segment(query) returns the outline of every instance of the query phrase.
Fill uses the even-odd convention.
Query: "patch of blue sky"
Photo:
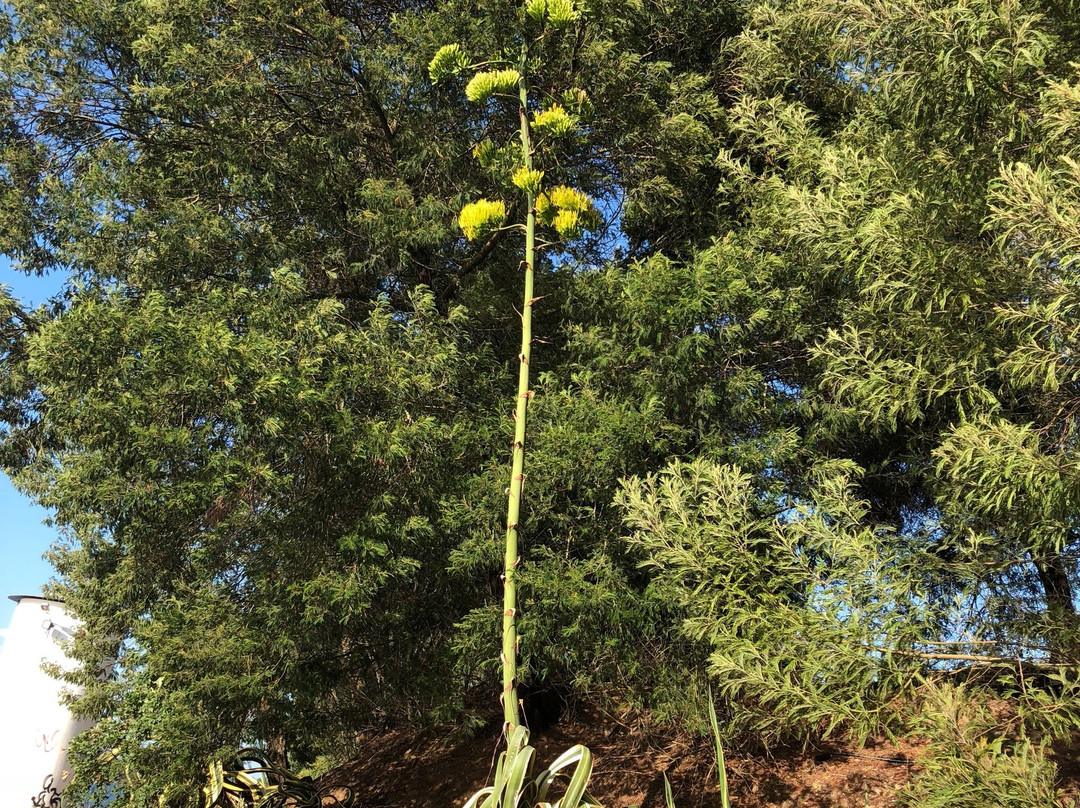
[[[58,538],[57,530],[43,523],[50,514],[16,489],[5,475],[0,474],[0,631],[10,624],[15,605],[6,595],[39,594],[52,575],[54,570],[42,556]],[[0,256],[0,283],[25,307],[34,307],[44,304],[63,289],[67,277],[54,274],[40,275],[24,272],[12,266],[7,258]]]

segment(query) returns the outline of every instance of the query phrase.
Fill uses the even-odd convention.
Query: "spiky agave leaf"
[[[476,74],[467,85],[465,89],[466,98],[475,103],[483,103],[496,94],[509,94],[517,91],[522,77],[517,70],[506,69],[497,71],[487,71]]]
[[[482,199],[464,206],[459,215],[459,224],[467,239],[471,241],[479,236],[497,228],[502,225],[506,217],[505,202]]]
[[[600,803],[585,790],[593,770],[592,753],[583,745],[576,745],[559,756],[552,765],[535,777],[531,776],[536,750],[529,744],[529,731],[519,725],[507,740],[507,749],[499,754],[493,784],[478,791],[466,803],[464,808],[601,808]],[[566,788],[561,798],[553,803],[546,802],[549,789],[559,781],[566,781]]]
[[[224,777],[223,766],[220,760],[210,763],[209,770],[208,784],[203,789],[206,806],[212,806],[218,799],[224,787]]]
[[[465,53],[461,46],[457,44],[444,45],[439,49],[429,64],[429,74],[432,80],[437,82],[446,77],[455,74],[468,67],[468,61]]]

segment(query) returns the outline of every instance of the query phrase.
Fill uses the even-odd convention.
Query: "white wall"
[[[73,664],[65,656],[61,643],[78,628],[78,621],[66,613],[61,603],[34,596],[12,596],[17,605],[0,649],[0,805],[4,808],[59,808],[59,795],[71,777],[67,764],[67,749],[72,737],[89,726],[89,722],[76,722],[60,701],[63,684],[47,675],[41,668],[43,661],[69,668]]]

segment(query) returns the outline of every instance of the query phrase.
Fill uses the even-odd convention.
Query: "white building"
[[[68,744],[76,734],[89,726],[89,722],[76,722],[61,701],[64,685],[41,670],[44,662],[70,668],[71,664],[62,647],[78,627],[78,621],[66,613],[62,603],[37,596],[11,596],[17,605],[0,650],[0,805],[4,808],[60,808],[60,794],[71,778],[67,757]]]

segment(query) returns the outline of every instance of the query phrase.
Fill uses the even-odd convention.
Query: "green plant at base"
[[[664,795],[667,808],[676,808],[670,781],[665,771],[664,773]]]
[[[1037,808],[1062,804],[1062,794],[1056,786],[1058,771],[1050,753],[1050,738],[1032,736],[1022,721],[1002,720],[987,703],[985,692],[948,685],[933,685],[927,691],[919,728],[933,739],[919,761],[921,770],[901,792],[899,804],[924,808]]]
[[[589,808],[600,808],[600,804],[589,793],[586,788],[593,766],[592,753],[584,746],[579,744],[572,747],[561,755],[546,769],[536,776],[531,775],[536,750],[528,745],[529,733],[525,727],[517,726],[508,739],[507,749],[500,754],[497,764],[494,784],[478,791],[467,802],[463,808],[513,808],[517,806],[535,806],[539,808],[575,808],[580,805]],[[549,790],[560,781],[565,781],[566,788],[562,796],[553,802],[547,801]],[[564,774],[562,770],[574,767],[572,773]]]
[[[710,687],[708,695],[710,726],[713,738],[716,758],[718,787],[720,792],[721,808],[731,808],[726,770],[725,756],[712,693]],[[673,794],[669,778],[664,772],[664,795],[667,808],[676,808]]]
[[[725,758],[711,687],[708,694],[710,726],[714,741],[717,766],[717,774],[721,800],[721,808],[730,808]]]
[[[208,784],[203,788],[205,808],[313,808],[351,808],[356,803],[352,790],[343,786],[316,786],[309,777],[300,777],[285,769],[272,766],[258,749],[243,749],[238,755],[235,769],[226,770],[220,760],[209,766]],[[255,763],[255,767],[245,767],[244,763]]]

